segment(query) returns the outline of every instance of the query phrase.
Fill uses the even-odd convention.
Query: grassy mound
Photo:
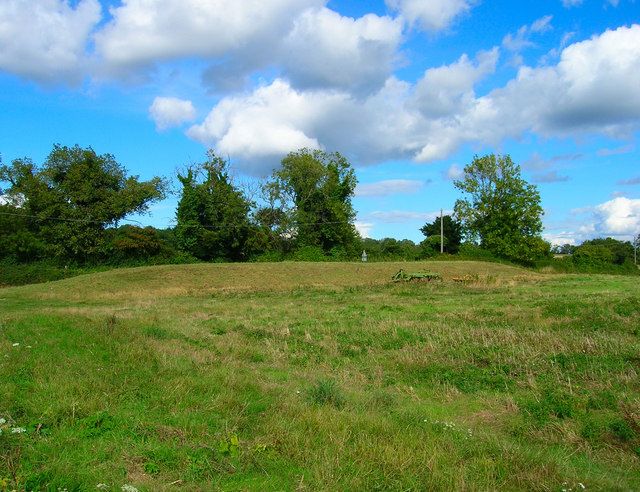
[[[297,263],[169,266],[116,270],[48,283],[0,290],[0,463],[0,485],[21,490],[95,490],[98,483],[115,491],[128,484],[142,490],[331,490],[574,489],[640,489],[640,290],[635,277],[541,275],[513,267],[472,262],[388,264]],[[392,283],[389,278],[401,267],[406,271],[431,270],[443,276],[443,283]]]

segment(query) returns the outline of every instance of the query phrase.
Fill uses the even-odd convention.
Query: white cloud
[[[464,175],[464,169],[459,166],[456,164],[452,164],[447,170],[445,174],[445,175],[447,179],[452,181],[461,179]]]
[[[101,18],[101,7],[98,0],[80,0],[73,8],[67,0],[1,0],[0,9],[0,69],[40,82],[47,83],[67,82],[78,83],[86,69],[86,57],[85,48],[89,35]]]
[[[462,55],[456,63],[426,70],[422,78],[417,82],[413,104],[427,117],[440,117],[455,114],[465,109],[475,100],[474,85],[484,77],[494,72],[499,55],[499,50],[495,47],[492,51],[478,53],[475,64],[471,62],[466,54]]]
[[[264,174],[270,171],[287,152],[303,147],[339,150],[360,164],[402,155],[408,157],[419,148],[420,129],[416,126],[420,119],[418,113],[401,110],[409,95],[410,85],[391,78],[386,82],[384,87],[364,100],[359,99],[344,91],[330,90],[295,90],[286,80],[278,79],[268,85],[258,88],[252,94],[224,98],[213,108],[202,124],[193,126],[188,132],[189,136],[224,153],[238,158],[244,171],[256,174]]]
[[[214,146],[218,152],[233,156],[245,162],[244,170],[258,174],[270,171],[281,157],[290,151],[305,147],[317,149],[321,147],[317,139],[312,136],[315,124],[332,105],[341,104],[344,99],[343,95],[320,92],[300,93],[292,89],[289,84],[281,80],[276,80],[272,84],[258,89],[251,95],[224,98],[213,108],[202,124],[192,126],[188,132],[189,136],[209,146]]]
[[[499,145],[505,138],[517,138],[529,131],[545,137],[567,137],[600,134],[616,137],[629,137],[640,125],[640,85],[636,82],[640,69],[640,24],[610,31],[564,48],[557,66],[521,67],[516,77],[504,86],[479,97],[475,95],[474,85],[494,70],[498,55],[497,49],[479,54],[473,62],[466,55],[447,66],[431,69],[414,85],[390,77],[378,91],[363,97],[344,89],[298,89],[285,79],[278,79],[249,93],[221,99],[201,124],[193,126],[188,132],[189,136],[238,159],[245,171],[262,174],[271,170],[285,153],[303,146],[342,151],[357,165],[393,159],[412,158],[421,163],[447,158],[465,144]],[[561,178],[556,175],[540,178],[548,180]]]
[[[195,120],[196,116],[196,110],[191,101],[170,97],[156,97],[149,109],[150,116],[155,123],[158,130],[164,130],[173,127],[179,126],[185,123]]]
[[[371,232],[374,226],[374,224],[369,222],[355,221],[354,225],[361,237],[366,238],[371,237]]]
[[[562,0],[562,3],[565,8],[570,8],[572,7],[581,5],[583,2],[583,0]]]
[[[349,90],[379,88],[393,70],[397,50],[402,38],[402,25],[399,21],[386,17],[369,14],[357,19],[345,17],[327,8],[306,10],[296,19],[292,30],[283,42],[280,55],[286,73],[293,86],[300,88],[336,87]]]
[[[608,201],[598,205],[574,210],[573,214],[577,216],[586,214],[589,218],[582,221],[582,225],[576,227],[577,231],[574,235],[575,238],[583,240],[598,237],[613,237],[622,240],[630,240],[640,232],[640,199],[636,199],[619,196]]]
[[[531,25],[527,25],[521,26],[515,34],[508,33],[503,39],[502,45],[505,49],[513,53],[511,64],[514,66],[519,66],[523,64],[523,58],[520,53],[527,48],[534,47],[535,43],[531,39],[532,35],[546,32],[553,29],[551,25],[552,16],[548,15],[534,21]]]
[[[355,190],[355,196],[360,197],[376,197],[393,195],[398,194],[414,194],[424,187],[425,183],[423,181],[399,179],[395,179],[391,180],[386,180],[373,183],[363,184],[358,184]]]
[[[446,120],[441,118],[433,127],[440,130],[426,137],[428,139],[417,159],[427,161],[445,157],[467,142],[479,142],[496,145],[506,137],[517,137],[526,132],[558,137],[599,133],[615,137],[627,136],[640,126],[640,86],[637,82],[637,75],[640,71],[640,24],[607,32],[583,42],[572,44],[563,50],[560,61],[555,67],[523,67],[518,71],[518,75],[505,86],[473,101],[466,110]]]
[[[474,2],[467,0],[386,0],[387,5],[391,8],[399,11],[400,15],[411,25],[418,25],[423,29],[429,31],[437,31],[445,29],[450,26],[455,19],[463,14],[467,13],[472,7]]]
[[[96,48],[105,66],[103,75],[121,77],[141,76],[160,63],[194,57],[210,65],[203,72],[202,81],[215,92],[224,94],[244,88],[251,74],[264,69],[277,71],[296,88],[342,88],[352,91],[373,91],[382,86],[395,67],[398,48],[402,40],[402,21],[370,14],[357,19],[346,17],[324,6],[327,0],[209,0],[124,0],[123,5],[111,9],[113,20],[96,35]]]
[[[133,68],[152,65],[161,61],[195,56],[215,58],[232,55],[247,56],[254,51],[259,56],[275,44],[290,31],[294,19],[307,8],[324,5],[324,0],[242,0],[123,0],[122,5],[110,9],[113,20],[96,36],[97,49],[107,63],[119,68]]]
[[[640,199],[631,199],[623,197],[619,197],[594,207],[594,212],[596,217],[595,230],[603,234],[628,235],[632,236],[640,231]]]

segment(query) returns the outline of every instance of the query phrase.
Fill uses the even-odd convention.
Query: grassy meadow
[[[294,263],[178,265],[115,270],[42,284],[0,289],[0,490],[150,490],[549,490],[640,490],[640,284],[637,277],[545,274],[492,263],[439,261],[428,263]],[[398,269],[438,271],[444,281],[393,284],[389,279]]]

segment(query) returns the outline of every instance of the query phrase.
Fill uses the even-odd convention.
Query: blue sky
[[[443,210],[450,211],[459,195],[452,183],[475,154],[508,153],[522,167],[524,177],[539,186],[545,211],[545,238],[557,243],[578,243],[587,238],[611,235],[625,240],[640,232],[640,1],[636,0],[544,0],[532,2],[477,0],[381,0],[377,1],[311,0],[1,0],[0,5],[0,152],[4,163],[26,155],[41,164],[54,144],[92,146],[98,153],[110,153],[133,174],[146,178],[156,175],[172,176],[179,167],[203,160],[207,147],[229,157],[238,180],[256,182],[271,171],[285,153],[304,146],[342,152],[354,164],[359,182],[354,200],[359,230],[367,236],[421,239],[419,227]],[[173,223],[176,197],[154,206],[150,214],[133,219],[162,228]]]

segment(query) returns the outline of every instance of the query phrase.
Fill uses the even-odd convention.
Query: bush
[[[0,286],[6,286],[32,284],[58,280],[79,275],[87,272],[87,270],[73,267],[67,268],[47,262],[35,262],[27,264],[18,264],[5,261],[0,264]]]
[[[316,246],[303,246],[292,253],[291,258],[294,261],[301,261],[318,262],[327,261],[327,258],[321,248]]]
[[[267,251],[252,258],[252,261],[257,262],[278,262],[283,261],[284,258],[282,253],[278,251]]]
[[[610,249],[602,245],[593,245],[585,244],[578,247],[572,256],[572,260],[576,265],[585,266],[600,266],[608,264],[613,264],[614,256]]]
[[[460,246],[459,253],[460,257],[464,257],[466,259],[493,261],[498,260],[490,251],[486,250],[475,244],[466,242],[468,243],[464,243]]]

